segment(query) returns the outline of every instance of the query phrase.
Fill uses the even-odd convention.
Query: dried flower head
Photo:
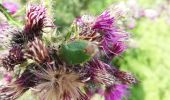
[[[14,46],[10,49],[9,54],[9,55],[3,58],[2,61],[3,67],[7,69],[7,70],[11,70],[10,71],[14,69],[15,65],[17,65],[23,63],[26,59],[24,57],[24,53],[22,52],[22,48],[20,46],[16,45],[17,46]]]
[[[112,75],[107,71],[107,67],[111,67],[110,66],[106,64],[99,60],[95,59],[92,59],[94,60],[89,63],[89,64],[91,68],[91,75],[93,80],[100,83],[107,85],[108,85],[108,86],[113,84],[117,82],[115,82],[115,77]]]
[[[114,73],[114,76],[118,78],[118,80],[122,82],[124,84],[133,84],[137,83],[137,80],[134,75],[131,74],[133,73],[121,71],[120,70],[116,70]]]
[[[40,78],[40,83],[36,86],[34,90],[36,90],[35,92],[41,99],[48,100],[82,100],[86,100],[89,98],[80,90],[84,88],[85,82],[82,77],[84,76],[84,73],[79,73],[75,72],[72,70],[68,68],[64,65],[60,65],[52,64],[51,65],[47,64],[47,68],[41,68],[41,69],[34,72],[35,75]]]
[[[25,56],[30,59],[34,60],[39,63],[42,63],[46,61],[49,61],[49,56],[48,51],[45,45],[42,41],[37,38],[35,38],[34,41],[28,43],[27,45],[27,49],[25,53]]]

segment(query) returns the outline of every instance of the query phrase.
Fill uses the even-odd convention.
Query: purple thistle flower
[[[116,84],[111,86],[110,86],[106,88],[104,95],[105,96],[105,100],[123,100],[123,98],[127,98],[128,92],[128,86],[126,85],[120,84]]]
[[[8,13],[15,14],[19,8],[19,5],[13,2],[3,2],[2,5],[10,12]]]
[[[94,27],[93,25],[93,29],[95,29],[97,31],[102,33],[101,47],[104,52],[108,58],[112,58],[114,56],[121,54],[127,47],[126,43],[125,42],[126,38],[127,40],[128,34],[122,31],[117,27],[116,26],[115,17],[111,15],[111,12],[106,10],[107,11],[104,11],[101,15],[96,18],[96,21]]]
[[[47,16],[46,8],[44,6],[40,5],[38,6],[34,5],[30,5],[27,11],[26,18],[26,23],[25,27],[24,32],[30,41],[31,40],[35,38],[33,37],[39,37],[39,38],[43,35],[39,32],[43,31],[43,28],[47,27],[51,27],[55,25],[52,25],[52,21]]]
[[[113,26],[114,22],[115,22],[114,17],[111,16],[109,11],[105,10],[107,11],[104,11],[101,15],[96,18],[95,23],[93,27],[94,30],[102,32],[109,32],[113,30]]]
[[[120,11],[114,12],[116,14],[118,14],[114,16],[110,13],[113,13],[109,10],[106,10],[99,16],[95,18],[91,17],[85,19],[90,19],[89,20],[85,20],[83,16],[79,18],[76,20],[76,24],[80,31],[79,34],[79,38],[82,39],[96,42],[98,43],[101,50],[107,57],[107,58],[111,59],[115,56],[119,55],[120,54],[126,50],[127,46],[126,40],[128,39],[128,33],[125,32],[119,29],[119,27],[117,27],[117,23],[116,21],[118,20],[117,17],[120,16],[121,13],[119,14]]]
[[[104,52],[108,58],[112,59],[113,57],[118,55],[125,51],[127,47],[126,40],[128,38],[128,34],[124,32],[121,33],[121,32],[112,31],[112,32],[105,33],[103,37],[103,40],[101,42],[101,48]]]

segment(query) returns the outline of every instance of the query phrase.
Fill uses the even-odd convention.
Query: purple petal
[[[2,5],[7,9],[8,9],[11,14],[15,14],[19,8],[19,5],[17,3],[11,2],[3,2]]]

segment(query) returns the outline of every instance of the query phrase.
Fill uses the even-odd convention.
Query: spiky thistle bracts
[[[14,69],[15,65],[23,63],[26,59],[24,57],[24,53],[22,52],[22,48],[19,46],[13,46],[9,51],[9,52],[8,56],[4,57],[1,62],[2,62],[4,68],[5,68],[10,71]]]
[[[126,50],[127,46],[127,41],[129,37],[129,33],[127,32],[126,32],[120,28],[119,28],[117,23],[118,19],[116,15],[112,15],[113,12],[117,12],[115,11],[106,10],[100,15],[96,17],[95,16],[85,15],[76,19],[73,24],[77,29],[79,33],[78,37],[77,38],[87,40],[94,41],[92,42],[97,42],[100,48],[101,52],[104,52],[106,56],[110,59],[111,59],[115,56],[119,55]],[[74,38],[76,38],[77,37],[73,37]]]
[[[41,100],[90,100],[93,95],[97,93],[104,97],[107,100],[120,100],[124,97],[128,98],[127,97],[128,92],[128,88],[133,84],[137,82],[135,77],[131,73],[122,71],[116,68],[110,64],[110,60],[115,56],[119,55],[127,49],[127,40],[129,37],[128,33],[118,27],[117,21],[118,19],[116,15],[113,16],[111,10],[106,10],[100,15],[96,17],[88,15],[83,16],[76,19],[73,23],[71,27],[72,28],[71,32],[68,32],[70,36],[55,47],[55,45],[51,46],[52,42],[50,44],[46,44],[43,39],[42,35],[44,34],[44,28],[53,26],[52,22],[48,23],[51,17],[47,17],[47,9],[42,5],[29,5],[26,15],[26,22],[24,26],[23,30],[13,32],[8,39],[10,40],[9,47],[9,51],[6,56],[1,59],[2,66],[11,72],[16,73],[15,69],[19,68],[21,72],[8,84],[4,86],[0,87],[0,99],[5,100],[5,99],[14,100],[18,98],[22,95],[28,90],[30,90]],[[103,56],[106,56],[107,63],[103,61]],[[115,11],[116,13],[120,17],[119,11]],[[75,58],[81,58],[79,59],[73,59]],[[82,60],[78,61],[75,60]]]
[[[42,5],[29,5],[28,8],[26,16],[26,21],[25,25],[24,32],[28,39],[29,40],[35,39],[32,37],[37,37],[41,38],[42,34],[43,28],[47,27],[51,27],[54,26],[51,19],[50,19],[48,15],[47,17],[47,9]]]

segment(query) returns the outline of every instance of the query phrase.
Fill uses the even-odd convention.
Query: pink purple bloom
[[[117,84],[110,86],[106,88],[104,95],[105,96],[105,100],[123,100],[123,98],[126,98],[127,100],[128,90],[128,86],[126,85],[120,84]]]
[[[81,17],[76,20],[76,24],[79,28],[80,31],[79,34],[80,35],[79,38],[82,39],[93,41],[99,43],[100,49],[109,59],[112,59],[113,57],[118,55],[125,51],[127,47],[127,42],[126,44],[129,35],[128,34],[128,33],[122,30],[118,27],[117,26],[117,22],[115,21],[119,20],[115,18],[116,16],[111,15],[112,12],[108,10],[106,10],[99,16],[95,18],[93,17],[87,18],[85,18],[90,20],[84,20],[84,17]]]
[[[113,57],[118,55],[125,51],[127,47],[126,40],[127,38],[128,40],[128,34],[124,32],[125,33],[121,32],[123,33],[119,32],[121,33],[115,31],[115,32],[113,31],[111,32],[105,33],[103,37],[103,40],[101,42],[101,48],[104,52],[108,58],[112,59]]]
[[[12,80],[12,75],[10,73],[6,73],[5,75],[4,73],[4,80],[8,83],[10,83]]]
[[[8,10],[11,14],[15,14],[19,8],[19,5],[17,3],[13,2],[3,2],[2,4],[7,10],[8,8]]]
[[[113,27],[114,21],[115,23],[114,17],[111,16],[109,11],[106,11],[104,12],[99,16],[96,18],[95,23],[93,27],[93,29],[98,31],[105,32],[109,32],[113,30],[114,28]]]

